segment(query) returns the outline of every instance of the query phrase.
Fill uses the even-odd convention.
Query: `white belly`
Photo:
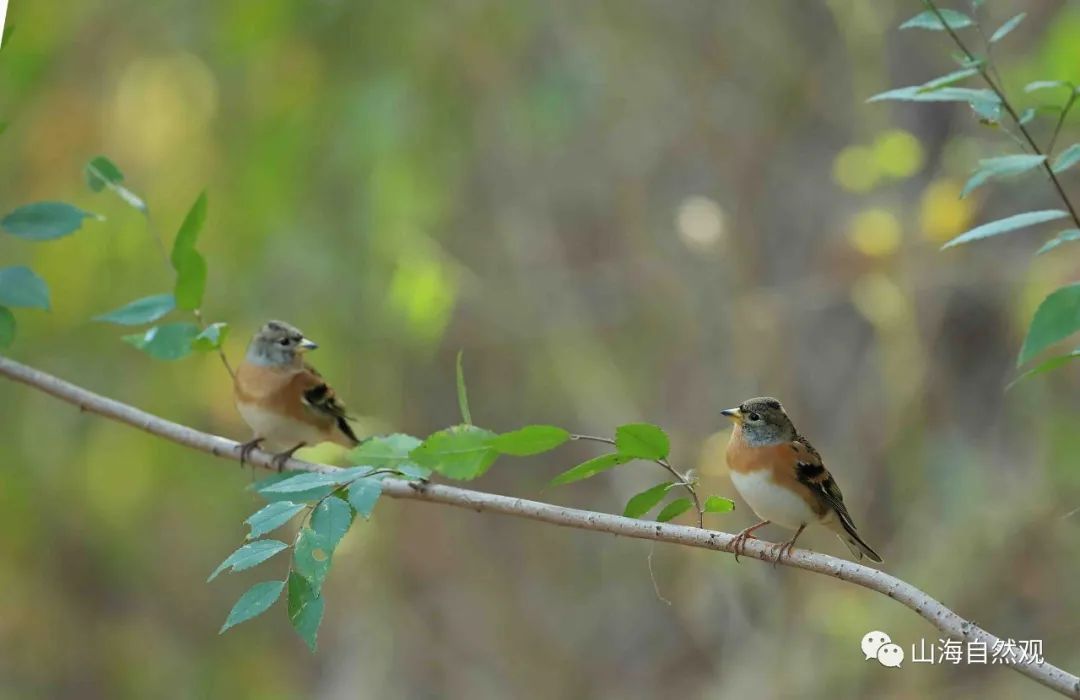
[[[818,516],[801,497],[791,491],[776,484],[772,479],[769,469],[761,469],[747,473],[741,473],[732,471],[730,475],[733,483],[742,498],[759,517],[790,529],[796,529],[802,525],[818,521]]]
[[[267,448],[279,451],[292,448],[301,443],[315,445],[326,440],[325,435],[315,427],[262,409],[255,405],[238,403],[237,407],[243,418],[257,437],[265,438]]]

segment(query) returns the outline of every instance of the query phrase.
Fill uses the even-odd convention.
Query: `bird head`
[[[301,331],[289,324],[281,321],[269,321],[254,335],[247,351],[247,359],[256,364],[274,366],[287,366],[299,364],[301,355],[306,352],[318,348],[317,344],[306,338]]]
[[[746,400],[736,407],[722,411],[721,414],[733,421],[742,432],[744,439],[752,445],[759,446],[771,445],[793,440],[797,434],[792,422],[777,399],[770,397],[757,397]]]

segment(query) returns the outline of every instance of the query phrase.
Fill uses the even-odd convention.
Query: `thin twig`
[[[447,505],[478,512],[498,513],[564,527],[733,553],[734,534],[666,523],[658,523],[431,483],[418,487],[402,479],[384,479],[382,492],[389,497]],[[886,595],[917,613],[948,637],[985,644],[988,649],[1000,648],[1008,657],[1000,666],[1009,668],[1065,696],[1080,699],[1080,678],[1045,661],[1026,659],[1018,645],[1006,645],[1002,639],[962,617],[910,583],[859,563],[797,548],[779,562],[783,565],[823,574]],[[176,443],[225,459],[240,460],[242,444],[233,440],[197,431],[103,396],[0,355],[0,375],[38,390],[78,407]],[[744,555],[771,563],[775,557],[770,544],[753,539],[745,544]],[[293,471],[333,474],[339,468],[290,458],[284,466]],[[256,449],[247,458],[248,463],[276,471],[273,454]]]
[[[651,461],[668,471],[690,495],[697,512],[699,527],[704,527],[703,520],[704,510],[697,493],[694,481],[674,468],[666,458],[659,458]],[[598,442],[614,446],[618,443],[614,439],[597,436],[571,434],[571,439]]]
[[[1045,155],[1029,132],[1006,97],[1003,87],[998,85],[991,76],[986,67],[986,62],[978,62],[975,56],[968,48],[945,19],[933,0],[923,0],[924,4],[933,12],[952,40],[969,61],[975,66],[988,86],[996,95],[1000,101],[1002,106],[1016,125],[1021,134],[1036,155]],[[1041,163],[1056,191],[1077,227],[1080,227],[1080,217],[1053,170],[1048,157]]]

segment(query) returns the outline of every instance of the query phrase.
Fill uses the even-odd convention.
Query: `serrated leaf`
[[[375,478],[358,479],[350,485],[348,491],[348,497],[349,503],[358,515],[366,518],[370,517],[377,502],[382,493],[382,486],[381,481]]]
[[[1031,377],[1048,372],[1070,363],[1080,358],[1080,348],[1069,353],[1051,358],[1041,363],[1035,367],[1026,371],[1010,382],[1006,389],[1009,390],[1018,383]]]
[[[50,309],[49,294],[46,282],[25,266],[14,267],[0,268],[0,305],[19,308],[37,308],[46,310]]]
[[[204,328],[192,342],[192,347],[194,351],[205,352],[214,351],[220,349],[228,335],[229,325],[224,322],[216,322]]]
[[[206,218],[207,206],[207,197],[204,191],[197,199],[186,216],[175,239],[170,259],[177,274],[176,284],[174,292],[178,307],[185,310],[198,309],[201,305],[205,287],[207,268],[205,260],[195,248],[196,243]]]
[[[1014,215],[978,226],[951,240],[942,246],[942,250],[948,248],[1042,223],[1067,217],[1067,212],[1059,210],[1042,210]]]
[[[271,607],[280,595],[285,585],[285,581],[267,581],[252,586],[237,602],[229,614],[226,621],[218,633],[223,633],[232,627],[249,620],[261,614]]]
[[[906,21],[899,26],[900,30],[915,28],[937,31],[943,31],[947,26],[952,29],[960,29],[973,25],[973,19],[958,11],[947,9],[939,9],[940,17],[931,10],[926,10]]]
[[[945,75],[927,82],[920,86],[918,92],[923,93],[940,89],[951,85],[978,74],[979,72],[977,68],[972,67],[962,69]]]
[[[556,486],[568,484],[585,479],[612,468],[631,461],[632,457],[616,453],[598,456],[576,466],[558,475],[550,482],[548,486]]]
[[[169,361],[181,359],[192,352],[192,342],[199,332],[198,326],[191,323],[172,323],[153,327],[142,333],[124,336],[122,340],[156,359]]]
[[[288,593],[287,598],[288,616],[294,628],[312,652],[316,651],[318,630],[321,623],[324,611],[324,599],[315,593],[306,579],[295,572],[290,572],[288,580]]]
[[[61,202],[38,202],[17,208],[0,220],[0,226],[11,234],[26,240],[39,241],[51,240],[71,234],[80,228],[86,218],[98,218],[96,215],[69,204]]]
[[[968,180],[959,197],[964,198],[972,191],[988,181],[997,178],[1015,176],[1039,167],[1045,162],[1047,156],[1041,155],[1017,154],[979,160],[979,167]]]
[[[334,550],[352,525],[353,515],[352,507],[343,500],[335,496],[325,498],[314,510],[310,520],[310,526],[324,543],[330,552]]]
[[[684,513],[692,507],[692,503],[689,498],[679,498],[668,503],[661,511],[657,518],[657,522],[667,522]]]
[[[262,493],[293,494],[303,492],[322,487],[331,486],[336,486],[346,483],[356,477],[345,470],[336,470],[331,473],[307,472],[291,475],[286,478],[267,485],[258,490]]]
[[[235,551],[220,564],[208,578],[207,582],[213,581],[218,575],[229,568],[234,572],[245,570],[253,567],[267,560],[288,547],[286,543],[275,540],[257,540],[243,545]]]
[[[545,425],[530,425],[517,430],[499,435],[492,439],[491,446],[502,454],[517,456],[529,456],[543,453],[551,450],[561,445],[570,439],[570,433],[564,429],[555,426]]]
[[[267,505],[249,517],[245,522],[252,529],[246,538],[250,540],[257,538],[282,526],[307,507],[304,503],[296,503],[289,501],[278,501]]]
[[[953,87],[946,87],[926,92],[922,91],[924,85],[915,85],[889,90],[870,97],[866,102],[875,102],[889,100],[925,102],[960,102],[997,104],[1001,101],[992,90],[971,88]]]
[[[1018,359],[1018,366],[1022,366],[1052,345],[1070,336],[1080,329],[1080,283],[1060,287],[1048,296],[1038,307],[1030,325]]]
[[[138,325],[155,321],[166,315],[175,308],[175,300],[172,294],[159,294],[139,299],[108,313],[96,317],[92,320],[103,322],[108,322],[121,325]]]
[[[456,363],[456,378],[457,396],[463,423],[468,424],[472,424],[471,413],[469,407],[467,391],[463,369],[463,351],[459,350],[457,354]]]
[[[311,586],[313,591],[318,595],[329,571],[332,557],[332,551],[327,542],[308,526],[302,529],[295,545],[293,563],[295,571],[306,579]]]
[[[409,454],[416,464],[429,468],[452,479],[461,480],[471,480],[483,474],[497,460],[498,452],[490,445],[495,433],[470,425],[459,425],[434,433]]]
[[[713,495],[707,498],[703,507],[705,512],[716,513],[731,512],[736,508],[733,500],[724,497]]]
[[[1041,255],[1046,253],[1065,243],[1080,240],[1080,229],[1073,228],[1062,231],[1054,238],[1048,241],[1037,251],[1036,255]]]
[[[651,460],[663,459],[669,454],[670,446],[668,437],[662,429],[654,425],[645,423],[621,425],[616,430],[615,440],[618,453],[624,455],[636,458]]]
[[[1010,19],[1000,26],[991,36],[989,42],[994,43],[1000,41],[1018,26],[1026,18],[1026,12],[1021,12]]]
[[[279,493],[267,490],[273,486],[296,476],[296,472],[283,472],[270,475],[253,483],[249,488],[255,491],[265,500],[270,503],[285,501],[302,502],[313,502],[329,495],[338,485],[323,485],[311,488],[310,490]]]
[[[1068,81],[1054,80],[1040,80],[1028,83],[1024,88],[1024,91],[1028,93],[1034,92],[1040,90],[1057,88],[1062,87],[1072,90],[1073,88],[1072,84]]]
[[[624,517],[639,518],[657,506],[670,489],[678,485],[672,482],[664,482],[636,494],[628,500],[623,512]]]
[[[1052,169],[1055,173],[1059,173],[1071,167],[1080,161],[1080,142],[1069,146],[1061,152],[1052,165]]]
[[[16,334],[16,321],[12,312],[6,307],[0,305],[0,349],[4,349],[10,346],[14,341]]]

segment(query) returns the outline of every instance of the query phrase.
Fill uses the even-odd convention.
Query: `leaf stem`
[[[703,521],[704,510],[692,479],[676,470],[666,458],[650,460],[668,471],[689,494],[693,501],[698,517],[698,526],[704,528]],[[616,440],[604,437],[578,434],[571,434],[569,439],[596,442],[616,446]]]
[[[1008,100],[1003,87],[998,85],[987,70],[986,66],[990,61],[979,63],[974,55],[968,48],[945,19],[933,0],[923,0],[924,4],[932,11],[952,40],[969,61],[976,65],[980,75],[1001,102],[1002,106],[1016,125],[1020,133],[1036,155],[1045,155],[1020,119],[1014,108]],[[1041,164],[1056,191],[1069,213],[1076,226],[1080,228],[1080,215],[1069,198],[1052,168],[1048,158]]]

